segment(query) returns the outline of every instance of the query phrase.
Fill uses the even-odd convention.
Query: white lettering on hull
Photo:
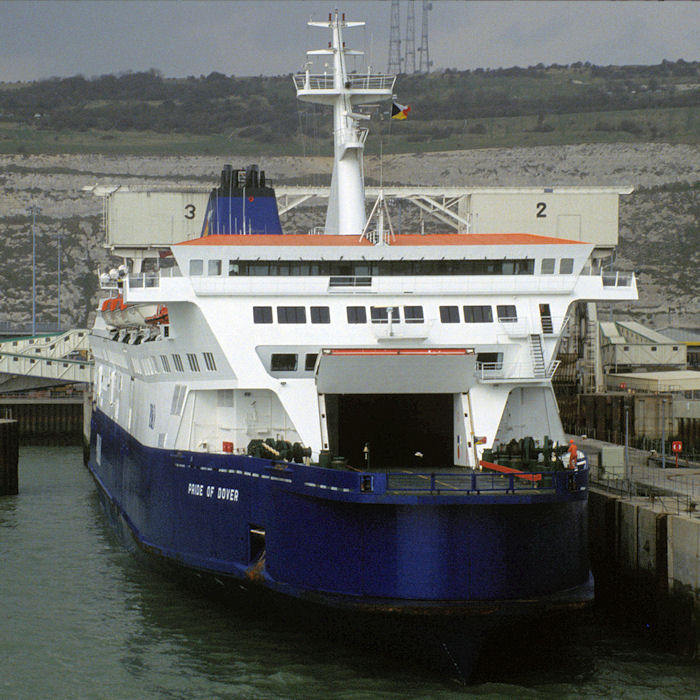
[[[221,500],[235,502],[239,501],[239,489],[224,487],[217,487],[210,485],[205,486],[204,484],[194,483],[189,482],[187,486],[187,494],[199,497],[216,498],[216,500]]]

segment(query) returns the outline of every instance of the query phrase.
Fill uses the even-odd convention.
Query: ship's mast
[[[363,164],[363,152],[368,128],[359,126],[361,122],[369,119],[368,115],[353,112],[353,105],[375,103],[391,98],[395,76],[374,74],[368,69],[366,73],[348,75],[346,67],[346,55],[363,55],[363,52],[346,49],[341,35],[344,28],[363,26],[365,22],[349,22],[336,10],[334,15],[330,14],[327,22],[309,21],[309,26],[321,27],[331,29],[332,38],[327,49],[308,51],[308,56],[320,56],[327,55],[333,57],[333,74],[311,74],[307,66],[305,73],[294,76],[298,99],[309,102],[332,105],[334,113],[334,163],[325,228],[325,234],[360,235],[365,227],[365,210]]]

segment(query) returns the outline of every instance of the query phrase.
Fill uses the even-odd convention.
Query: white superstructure
[[[427,466],[478,467],[482,449],[526,436],[564,438],[552,386],[558,346],[573,302],[631,300],[637,297],[635,275],[601,270],[592,243],[526,234],[387,235],[380,229],[363,237],[366,221],[362,175],[363,134],[353,105],[391,97],[394,76],[346,75],[341,28],[354,25],[336,17],[313,25],[332,29],[333,76],[304,74],[295,77],[299,98],[325,102],[334,106],[335,162],[325,235],[219,235],[202,237],[172,246],[174,265],[156,272],[128,274],[104,282],[128,307],[147,309],[147,314],[119,312],[120,323],[107,311],[98,318],[91,341],[96,363],[95,400],[99,409],[144,445],[170,450],[245,453],[250,441],[271,438],[309,446],[315,460],[322,451],[343,455],[358,467],[374,458],[373,466],[400,466],[406,455],[414,455]]]

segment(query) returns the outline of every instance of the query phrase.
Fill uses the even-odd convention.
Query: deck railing
[[[329,276],[329,288],[350,287],[372,287],[372,276]]]
[[[395,79],[395,75],[379,74],[351,75],[347,75],[347,81],[345,87],[354,90],[390,90],[393,86]],[[297,90],[333,90],[335,86],[334,78],[334,74],[312,74],[300,73],[293,76],[294,83]]]
[[[426,473],[386,472],[386,491],[399,494],[412,493],[428,493],[432,495],[467,494],[511,493],[536,490],[563,493],[567,491],[577,491],[587,485],[588,469],[580,469],[575,471],[565,471],[519,472],[507,474],[472,471],[461,473]]]
[[[493,381],[498,381],[506,379],[551,379],[560,365],[560,361],[556,360],[551,362],[545,367],[544,374],[535,375],[532,362],[517,362],[513,363],[495,362],[478,362],[476,366],[477,375],[480,381],[486,382]]]
[[[601,273],[603,285],[605,287],[631,287],[634,280],[634,272],[610,271],[605,271]]]

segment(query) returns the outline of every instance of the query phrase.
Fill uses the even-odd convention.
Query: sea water
[[[128,553],[113,536],[100,509],[93,480],[83,464],[80,448],[24,447],[20,453],[20,495],[0,498],[0,699],[73,698],[301,698],[305,700],[399,698],[449,699],[453,698],[700,698],[700,672],[696,662],[659,651],[641,625],[618,626],[603,611],[595,611],[576,620],[564,635],[523,645],[520,655],[510,650],[501,659],[493,648],[488,670],[474,685],[463,686],[454,678],[439,676],[407,659],[389,658],[357,646],[332,645],[308,632],[243,609],[230,607],[201,596],[154,571]]]

